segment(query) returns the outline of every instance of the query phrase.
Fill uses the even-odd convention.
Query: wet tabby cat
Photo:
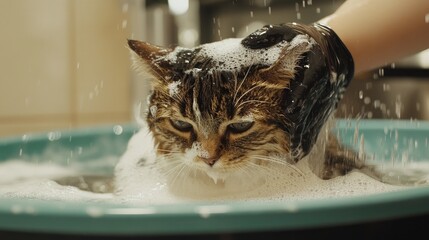
[[[149,99],[146,120],[149,133],[153,138],[156,154],[156,159],[164,172],[176,179],[186,175],[205,174],[215,181],[226,180],[232,176],[254,171],[261,166],[280,164],[292,166],[307,154],[319,154],[311,164],[312,171],[321,178],[326,179],[345,174],[353,169],[363,169],[367,167],[357,158],[355,153],[339,145],[337,140],[329,134],[329,122],[325,124],[317,141],[313,143],[309,152],[296,151],[291,145],[291,135],[288,129],[291,124],[285,105],[287,96],[285,91],[299,72],[299,63],[303,55],[316,43],[306,35],[298,35],[289,42],[283,41],[269,48],[254,50],[244,48],[239,39],[229,39],[199,46],[192,49],[177,47],[173,49],[163,48],[139,41],[129,40],[128,44],[132,51],[134,62],[134,66],[150,78],[152,89]]]
[[[316,175],[323,179],[328,179],[345,174],[355,168],[377,178],[372,168],[364,164],[355,152],[341,146],[335,137],[330,134],[330,125],[333,120],[335,105],[351,77],[353,71],[344,71],[349,65],[329,60],[326,66],[319,56],[328,48],[313,30],[308,30],[296,25],[268,26],[244,39],[228,39],[203,45],[190,49],[178,47],[173,49],[163,48],[135,40],[128,41],[135,67],[150,80],[152,88],[148,103],[147,114],[142,128],[130,141],[127,149],[115,169],[115,191],[121,194],[151,178],[143,173],[147,167],[154,166],[164,175],[171,186],[178,186],[177,194],[194,193],[196,188],[207,188],[202,182],[213,185],[242,182],[238,188],[244,191],[255,186],[261,174],[271,174],[265,169],[282,167],[295,170],[295,163],[308,156],[309,166]],[[335,37],[330,31],[322,26],[315,26],[324,36]],[[84,185],[91,186],[92,178],[86,177]],[[58,183],[66,185],[71,180],[64,179]],[[324,77],[317,79],[318,74]],[[90,186],[83,190],[91,190]]]

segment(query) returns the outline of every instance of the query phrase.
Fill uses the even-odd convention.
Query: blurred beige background
[[[0,56],[0,97],[0,136],[12,135],[58,129],[67,129],[98,124],[125,123],[131,121],[131,73],[129,54],[126,44],[126,39],[133,35],[132,29],[129,25],[134,1],[102,0],[36,0],[0,0],[0,27],[1,33]]]
[[[145,108],[149,84],[132,70],[126,42],[127,38],[143,40],[159,46],[170,47],[178,45],[188,47],[231,37],[243,37],[265,24],[297,21],[305,23],[311,23],[333,12],[344,0],[297,1],[293,0],[255,0],[249,1],[219,0],[52,0],[0,0],[0,137],[37,132],[64,130],[108,124],[124,124],[135,121],[133,110],[139,102]],[[389,63],[384,67],[358,76],[350,85],[337,113],[339,118],[429,119],[429,64],[429,50],[394,63]]]

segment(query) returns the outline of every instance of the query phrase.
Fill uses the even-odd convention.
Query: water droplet
[[[127,20],[122,20],[122,29],[125,29],[127,26]]]
[[[231,29],[233,34],[234,32],[235,34],[235,28],[233,27]]]
[[[48,136],[48,140],[51,141],[59,140],[61,137],[61,132],[56,131],[54,132],[49,132],[47,136]]]
[[[381,67],[378,71],[378,75],[380,76],[384,76],[384,69],[382,68]]]
[[[390,85],[385,83],[383,83],[383,90],[384,92],[389,91],[390,91]]]
[[[367,104],[369,104],[371,101],[370,97],[365,97],[364,99],[364,103]]]
[[[370,120],[371,118],[372,120],[373,114],[370,110],[367,114],[367,116]]]
[[[270,16],[272,12],[271,7],[272,6],[268,7],[268,10]]]
[[[353,141],[354,144],[357,144],[359,135],[359,128],[357,124],[355,127]]]
[[[405,150],[402,154],[401,162],[403,166],[404,165],[407,164],[409,162],[409,158],[407,150],[406,152]]]
[[[94,88],[95,96],[98,96],[99,92],[99,88],[97,84]]]
[[[364,141],[364,134],[361,134],[360,139],[359,147],[359,151],[358,153],[359,159],[365,160],[365,156]]]
[[[307,5],[312,5],[312,0],[307,0]]]
[[[80,62],[77,62],[76,67],[76,69],[79,69],[80,67]]]
[[[13,214],[19,214],[23,212],[23,207],[19,205],[15,205],[11,206],[11,209],[10,209]]]
[[[250,16],[252,19],[254,15],[253,11],[250,11]]]
[[[367,91],[368,89],[372,89],[372,85],[373,87],[372,82],[368,82],[365,84],[366,86]]]
[[[320,14],[321,13],[321,9],[320,8],[316,8],[316,13]]]
[[[397,117],[397,118],[401,118],[401,114],[402,106],[401,96],[399,95],[398,95],[395,102],[395,113]]]
[[[363,99],[363,91],[361,91],[363,90],[359,91],[359,99]]]
[[[92,218],[101,217],[103,214],[103,210],[101,208],[95,207],[87,207],[86,212],[89,216],[94,217]]]
[[[380,100],[375,100],[373,101],[374,107],[375,108],[379,108],[381,103]]]
[[[25,134],[23,135],[22,136],[22,140],[23,142],[27,142],[29,139],[29,135]]]
[[[429,14],[428,12],[425,16],[425,23],[429,23]]]
[[[395,63],[391,63],[391,68],[393,69],[397,68],[396,67]]]
[[[23,149],[21,147],[19,151],[19,156],[22,156],[23,152]]]
[[[119,125],[115,125],[113,128],[113,131],[115,135],[121,135],[123,132],[123,127]]]
[[[418,111],[419,112],[421,108],[420,109],[420,104],[418,101],[416,104],[416,111]]]
[[[398,129],[395,129],[395,141],[398,142],[399,138],[399,134]]]
[[[386,114],[386,105],[383,103],[381,103],[379,107],[380,107],[380,111],[381,110],[383,114]]]
[[[388,128],[386,127],[384,127],[384,132],[386,136],[388,133]]]
[[[301,13],[299,12],[297,12],[297,19],[300,20],[301,18]]]

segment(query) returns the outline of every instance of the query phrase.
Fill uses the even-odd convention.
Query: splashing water
[[[15,160],[8,161],[0,164],[0,196],[11,198],[23,198],[70,201],[104,201],[122,203],[126,202],[151,204],[184,202],[205,200],[218,202],[227,201],[285,201],[301,199],[312,199],[335,198],[366,195],[401,190],[409,187],[385,184],[371,178],[357,171],[353,171],[347,175],[328,180],[322,180],[313,174],[308,164],[309,159],[305,158],[296,164],[296,169],[280,165],[265,166],[261,171],[267,171],[264,177],[260,178],[255,175],[255,179],[260,179],[253,183],[251,188],[242,189],[245,183],[240,182],[240,178],[214,182],[208,175],[193,175],[186,179],[182,179],[180,186],[170,186],[154,160],[153,143],[146,131],[141,131],[132,137],[127,150],[118,164],[114,156],[91,160],[93,169],[106,168],[106,164],[112,166],[116,163],[116,168],[121,170],[117,173],[116,185],[121,190],[114,193],[96,193],[81,190],[77,187],[60,185],[54,179],[80,175],[82,170],[90,162],[86,161],[80,168],[50,164],[37,164]],[[423,141],[420,145],[418,140],[412,139],[407,142],[408,146],[408,152],[398,152],[401,163],[408,166],[406,173],[395,168],[384,167],[387,173],[385,179],[402,183],[422,183],[429,180],[428,175],[429,164],[423,164],[413,165],[411,152],[420,146],[425,146]],[[359,153],[363,158],[368,146],[363,135],[356,126],[355,131],[356,143],[359,147]],[[389,136],[400,144],[399,133],[393,129],[388,128],[384,130],[385,136]],[[54,155],[61,156],[62,152],[58,152]],[[118,131],[117,125],[112,131]],[[197,145],[194,150],[199,150]]]

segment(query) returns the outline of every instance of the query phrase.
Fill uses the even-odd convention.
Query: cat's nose
[[[207,158],[203,157],[200,157],[205,163],[211,167],[216,163],[219,158],[220,157],[215,156],[217,157],[211,157]]]

